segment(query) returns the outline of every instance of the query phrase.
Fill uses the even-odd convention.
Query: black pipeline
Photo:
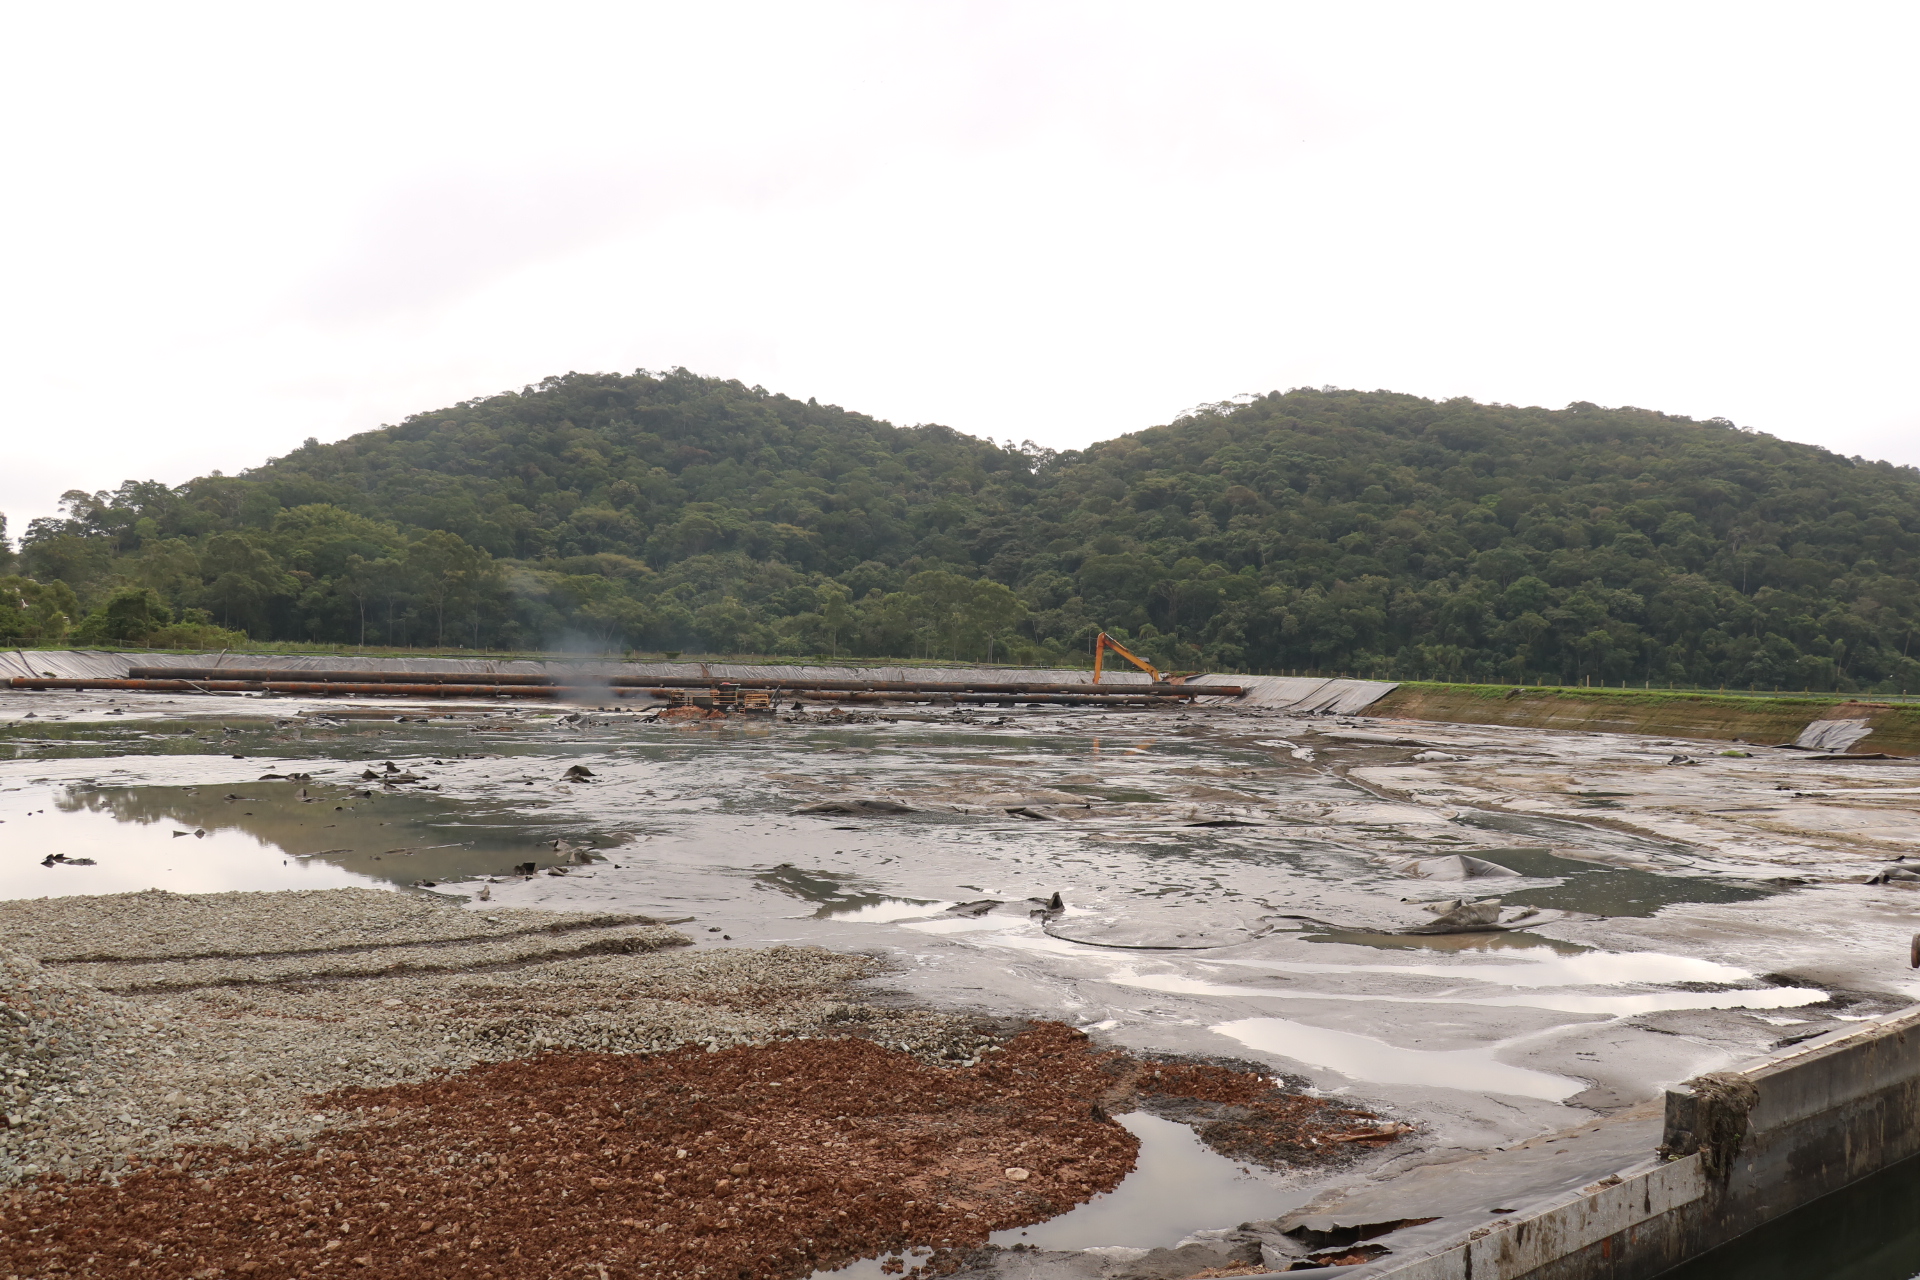
[[[569,699],[685,696],[690,692],[768,691],[776,696],[839,702],[925,702],[984,705],[1017,703],[1088,706],[1174,706],[1197,697],[1238,697],[1243,687],[1166,682],[1097,685],[1085,682],[880,681],[697,677],[471,672],[356,671],[134,666],[124,678],[25,676],[9,679],[10,688],[193,693],[266,693],[311,696],[354,696]]]

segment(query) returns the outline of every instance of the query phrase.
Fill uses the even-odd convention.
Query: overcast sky
[[[0,98],[7,196],[0,203],[0,355],[6,375],[0,502],[16,535],[65,490],[248,468],[314,435],[326,441],[557,372],[684,367],[913,423],[1069,447],[1165,421],[1197,402],[1322,383],[1557,407],[1575,399],[1713,416],[1850,453],[1919,464],[1916,6],[1910,5],[1354,3],[922,3],[143,3],[7,4]]]

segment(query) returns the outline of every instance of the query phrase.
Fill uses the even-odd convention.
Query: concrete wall
[[[1382,1259],[1362,1274],[1412,1280],[1645,1280],[1920,1151],[1920,1009],[1874,1021],[1742,1071],[1711,1074],[1667,1093],[1665,1144],[1649,1162],[1620,1172],[1618,1182],[1474,1235],[1421,1259]]]

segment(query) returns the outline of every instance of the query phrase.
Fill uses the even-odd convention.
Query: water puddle
[[[1560,1102],[1588,1088],[1588,1082],[1499,1062],[1494,1055],[1514,1041],[1461,1050],[1422,1050],[1405,1048],[1363,1035],[1315,1027],[1283,1018],[1243,1018],[1210,1028],[1258,1051],[1279,1055],[1359,1081],[1386,1084],[1421,1085],[1527,1097]]]
[[[5,853],[0,856],[0,898],[112,893],[159,888],[181,893],[375,885],[432,885],[501,873],[529,860],[543,867],[583,859],[585,852],[560,854],[550,842],[560,838],[584,847],[591,839],[568,827],[536,825],[514,811],[417,792],[397,792],[294,780],[196,786],[30,786],[0,793]]]
[[[1323,992],[1284,987],[1269,988],[1213,982],[1172,973],[1144,974],[1122,971],[1108,978],[1114,984],[1173,994],[1338,1002],[1354,1004],[1471,1005],[1487,1007],[1523,1008],[1616,1018],[1683,1009],[1771,1009],[1800,1007],[1827,1000],[1827,993],[1816,989],[1775,987],[1708,992],[1667,990],[1625,994],[1594,994],[1562,990],[1500,994],[1471,992],[1428,996],[1367,991]]]
[[[1280,1175],[1237,1163],[1206,1147],[1188,1126],[1142,1112],[1131,1112],[1115,1118],[1141,1141],[1135,1167],[1116,1188],[1041,1224],[993,1232],[989,1242],[1002,1247],[1023,1246],[1039,1249],[1113,1251],[1120,1262],[1142,1250],[1171,1246],[1192,1233],[1277,1217],[1304,1202],[1313,1190],[1291,1188]],[[911,1268],[931,1251],[916,1248],[864,1259],[835,1270],[814,1272],[809,1280],[883,1280],[899,1273],[899,1263]]]
[[[989,1241],[1004,1246],[1023,1244],[1043,1249],[1150,1248],[1170,1245],[1193,1232],[1275,1217],[1307,1199],[1310,1190],[1290,1190],[1279,1176],[1239,1164],[1206,1147],[1188,1126],[1137,1111],[1115,1118],[1141,1140],[1137,1166],[1117,1187],[1053,1219],[1031,1227],[994,1232]]]
[[[1681,903],[1724,903],[1750,901],[1770,896],[1778,890],[1746,882],[1652,872],[1560,857],[1543,848],[1476,849],[1475,856],[1494,862],[1530,878],[1560,880],[1557,884],[1527,888],[1499,895],[1506,905],[1573,911],[1606,916],[1650,917],[1666,906]]]
[[[933,1252],[929,1249],[915,1248],[859,1260],[837,1269],[812,1272],[808,1280],[887,1280],[903,1273],[905,1269],[916,1267]]]
[[[1513,987],[1616,985],[1628,983],[1688,983],[1730,985],[1751,982],[1755,975],[1746,970],[1707,959],[1654,952],[1610,952],[1583,948],[1576,952],[1553,956],[1530,956],[1496,964],[1342,964],[1237,959],[1220,962],[1239,966],[1295,973],[1423,974],[1451,979],[1467,979]]]
[[[902,927],[916,932],[934,935],[946,935],[966,933],[1002,932],[1022,928],[1022,923],[1003,916],[986,915],[978,917],[961,916],[906,922]],[[1063,948],[1058,950],[1062,954],[1070,954]]]
[[[951,905],[951,901],[909,898],[853,887],[852,879],[824,871],[806,869],[784,863],[753,876],[758,885],[818,905],[811,917],[859,923],[891,923],[937,915]]]
[[[1409,935],[1345,932],[1301,934],[1302,941],[1366,946],[1386,950],[1420,950],[1449,953],[1506,950],[1547,950],[1562,954],[1577,954],[1588,949],[1582,945],[1549,938],[1520,930],[1502,932],[1436,935]]]
[[[954,904],[947,902],[883,897],[876,901],[843,907],[828,905],[815,912],[815,918],[829,918],[858,923],[890,923],[906,920],[917,920],[938,915]]]
[[[1611,916],[1650,917],[1666,906],[1681,903],[1726,903],[1756,900],[1779,893],[1779,887],[1748,881],[1695,874],[1656,872],[1559,856],[1544,845],[1464,850],[1477,857],[1503,865],[1529,878],[1558,880],[1556,884],[1523,888],[1499,895],[1506,904]],[[1525,838],[1554,840],[1559,847],[1590,847],[1640,860],[1690,861],[1695,851],[1680,845],[1553,818],[1473,811],[1459,815],[1460,824]]]
[[[1054,789],[1100,799],[1112,803],[1140,803],[1159,804],[1167,802],[1168,797],[1156,793],[1124,787],[1112,787],[1089,784],[1063,782],[1054,784]]]

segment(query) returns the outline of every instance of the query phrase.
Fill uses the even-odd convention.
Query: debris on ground
[[[52,1178],[0,1202],[0,1271],[97,1275],[294,1277],[335,1265],[396,1277],[470,1274],[508,1279],[578,1273],[666,1278],[741,1275],[779,1280],[918,1245],[934,1251],[922,1269],[934,1275],[958,1269],[993,1231],[1040,1222],[1117,1185],[1131,1169],[1139,1143],[1110,1117],[1137,1104],[1171,1114],[1213,1107],[1251,1157],[1270,1164],[1340,1158],[1355,1141],[1384,1144],[1404,1130],[1325,1099],[1286,1094],[1266,1075],[1205,1063],[1146,1062],[1100,1047],[1074,1028],[1039,1022],[955,1067],[853,1035],[645,1055],[557,1052],[480,1065],[443,1078],[336,1091],[309,1104],[335,1121],[304,1141],[187,1148],[116,1178]]]
[[[803,806],[792,811],[797,814],[824,814],[865,816],[902,814],[914,812],[910,807],[899,802],[881,798],[850,798],[823,801]]]
[[[688,1044],[725,1047],[801,1035],[862,1034],[934,1060],[968,1061],[986,1041],[963,1015],[847,1003],[847,982],[879,973],[877,960],[807,947],[727,948],[694,954],[685,935],[626,914],[497,908],[484,915],[434,900],[360,889],[192,895],[159,892],[0,903],[0,1116],[0,1187],[57,1172],[115,1171],[195,1143],[252,1144],[303,1140],[330,1121],[304,1099],[343,1088],[430,1079],[476,1065],[557,1050],[656,1054]]]
[[[1436,918],[1428,923],[1399,930],[1405,935],[1431,935],[1485,931],[1500,929],[1501,902],[1495,899],[1478,902],[1454,900],[1429,905],[1429,909],[1436,913]]]

